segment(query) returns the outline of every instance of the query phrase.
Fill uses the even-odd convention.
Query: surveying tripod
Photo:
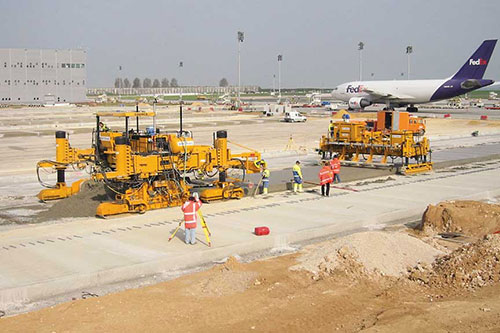
[[[208,246],[211,247],[211,241],[210,239],[211,233],[206,222],[202,213],[200,209],[197,213],[198,214],[199,220],[206,238],[207,240]],[[181,220],[179,224],[175,230],[169,238],[168,241],[171,241],[175,236],[178,231],[181,227],[183,222],[185,221]]]

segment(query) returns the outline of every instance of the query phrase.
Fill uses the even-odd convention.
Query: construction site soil
[[[500,230],[500,205],[492,205],[480,202],[472,201],[450,201],[440,203],[437,205],[429,205],[424,214],[421,225],[418,227],[424,234],[431,235],[438,233],[459,233],[476,237],[481,237]]]
[[[492,234],[493,226],[491,220],[499,208],[498,204],[456,201],[443,203],[428,208],[422,219],[422,224],[415,230],[372,231],[355,234],[310,245],[298,253],[246,263],[242,263],[232,258],[207,270],[150,286],[107,295],[79,300],[74,300],[37,311],[12,317],[0,318],[0,332],[78,332],[101,331],[106,332],[165,331],[244,332],[249,331],[278,332],[322,332],[326,331],[355,332],[498,332],[500,328],[500,234]],[[458,242],[441,237],[435,233],[450,230],[451,225],[473,241]],[[443,219],[450,222],[443,228]]]

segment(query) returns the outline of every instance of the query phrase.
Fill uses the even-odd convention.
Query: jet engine
[[[361,97],[351,97],[348,103],[349,109],[361,109],[371,105],[372,103],[371,101],[365,98]]]

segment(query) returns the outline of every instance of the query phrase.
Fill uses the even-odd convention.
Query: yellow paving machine
[[[321,137],[318,151],[324,159],[330,157],[334,154],[338,155],[343,164],[361,166],[393,166],[398,168],[402,173],[407,174],[430,171],[432,168],[430,144],[428,138],[424,136],[425,132],[425,123],[423,119],[412,116],[407,112],[387,111],[378,111],[376,120],[352,121],[346,119],[333,122],[327,134]],[[374,156],[379,156],[381,160],[374,162]],[[390,158],[392,163],[387,163]]]
[[[37,163],[38,177],[43,186],[51,187],[41,191],[38,196],[42,201],[66,198],[78,192],[81,184],[85,179],[78,180],[70,186],[66,184],[65,173],[68,168],[85,169],[89,171],[89,178],[98,181],[102,181],[114,195],[114,201],[100,203],[96,213],[99,217],[129,212],[143,213],[148,210],[180,205],[185,202],[196,185],[205,184],[199,197],[204,201],[239,198],[244,197],[244,191],[241,186],[246,174],[260,172],[259,162],[261,158],[260,152],[255,151],[233,154],[228,148],[227,131],[221,130],[213,134],[213,145],[195,145],[191,131],[182,130],[162,133],[154,127],[149,127],[144,130],[139,129],[140,118],[157,116],[155,112],[137,112],[97,112],[96,117],[96,128],[93,132],[92,148],[80,149],[71,147],[67,133],[63,131],[56,131],[56,160],[44,160]],[[103,117],[120,118],[126,123],[122,130],[102,130],[103,125],[99,126]],[[57,183],[53,186],[47,186],[40,178],[40,169],[49,169],[53,172],[57,172]],[[130,127],[130,120],[136,118],[136,129]],[[236,170],[237,177],[231,177],[231,170]],[[214,179],[218,174],[218,179],[207,182],[206,179]]]

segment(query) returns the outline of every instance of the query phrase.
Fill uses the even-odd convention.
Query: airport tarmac
[[[433,151],[433,161],[442,165],[434,173],[409,177],[395,176],[388,170],[343,168],[342,179],[360,192],[334,189],[332,198],[323,198],[314,191],[295,196],[287,192],[276,192],[266,198],[261,197],[205,205],[203,209],[214,234],[214,248],[205,248],[201,229],[198,235],[200,242],[185,256],[186,246],[181,242],[182,234],[170,244],[165,241],[179,220],[180,214],[176,208],[148,212],[144,215],[132,215],[105,220],[93,218],[74,218],[35,225],[27,224],[23,218],[47,208],[34,197],[41,188],[35,174],[36,161],[54,157],[54,131],[63,129],[69,132],[72,146],[89,147],[91,127],[95,125],[91,115],[97,110],[110,110],[114,108],[84,108],[75,110],[12,110],[5,113],[5,121],[0,124],[1,153],[4,159],[0,172],[0,221],[17,221],[0,227],[0,255],[4,259],[0,264],[0,310],[25,311],[29,303],[50,299],[56,295],[63,295],[58,301],[84,289],[116,283],[125,288],[142,283],[150,283],[173,276],[190,267],[206,264],[232,254],[244,255],[252,252],[276,248],[280,251],[301,242],[330,234],[346,233],[365,228],[378,228],[386,224],[419,217],[427,204],[457,198],[493,199],[500,194],[497,174],[499,166],[500,126],[498,122],[463,119],[428,119],[428,130]],[[319,155],[314,153],[322,133],[326,133],[329,116],[312,114],[306,123],[294,124],[284,123],[275,117],[263,117],[259,114],[207,110],[199,112],[188,109],[185,113],[185,128],[193,129],[196,144],[211,144],[213,130],[227,129],[230,140],[260,150],[271,167],[273,191],[284,191],[291,176],[290,168],[297,159],[303,161],[306,180],[317,181]],[[158,122],[163,129],[175,129],[178,125],[176,108],[159,111]],[[259,225],[269,225],[272,230],[272,237],[258,238],[252,234],[252,228]],[[86,176],[83,172],[68,172],[69,181]],[[478,128],[481,134],[474,138],[469,134]],[[242,147],[231,145],[235,152],[243,151]],[[326,218],[332,210],[336,212],[335,218]],[[110,127],[119,126],[119,122],[109,122]],[[379,177],[371,182],[359,179]],[[250,177],[256,182],[258,174]]]
[[[54,132],[60,129],[69,132],[71,145],[80,148],[89,147],[91,140],[91,131],[95,123],[94,113],[100,111],[114,111],[117,107],[88,107],[74,108],[62,107],[60,108],[32,108],[3,110],[0,126],[0,154],[4,158],[0,170],[0,224],[25,223],[30,221],[29,216],[48,207],[37,200],[36,195],[42,188],[36,178],[35,166],[38,160],[54,158],[55,151]],[[318,146],[320,136],[325,133],[329,120],[329,113],[321,114],[312,114],[306,123],[282,123],[279,117],[265,117],[258,113],[245,113],[206,109],[200,112],[185,107],[184,118],[184,127],[192,131],[197,144],[212,144],[212,135],[215,130],[222,129],[228,130],[229,140],[259,150],[267,161],[272,172],[272,190],[285,190],[291,177],[290,169],[296,160],[302,160],[305,173],[309,181],[316,182],[319,157],[314,151]],[[477,158],[497,153],[500,140],[500,122],[492,121],[475,121],[456,119],[430,119],[426,122],[433,152],[432,159],[436,162]],[[161,129],[175,130],[178,126],[178,108],[174,106],[158,108],[158,123]],[[392,172],[384,170],[365,170],[358,172],[344,168],[343,177],[345,181],[368,177],[387,175]],[[86,172],[68,170],[67,177],[69,182],[86,176]],[[48,175],[41,172],[42,179],[50,184],[55,182],[54,174]],[[111,128],[119,128],[124,125],[120,121],[105,120]],[[245,151],[239,146],[230,143],[230,148],[235,152]],[[479,130],[480,134],[477,138],[469,135],[474,130]],[[250,180],[257,182],[259,175],[249,175]],[[151,119],[140,122],[144,126],[151,125]],[[353,118],[363,114],[353,113]]]

